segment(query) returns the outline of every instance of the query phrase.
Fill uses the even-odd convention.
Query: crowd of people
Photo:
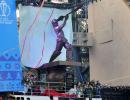
[[[79,82],[74,86],[75,87],[69,90],[69,94],[76,94],[78,97],[82,98],[80,97],[87,97],[92,98],[92,97],[96,98],[100,98],[101,96],[101,83],[100,85],[99,81],[89,81],[91,82],[87,82],[83,83]]]
[[[93,80],[89,82],[85,82],[83,83],[79,82],[75,83],[74,87],[70,88],[72,89],[66,90],[65,88],[67,87],[64,87],[64,91],[65,89],[64,93],[71,95],[77,95],[77,97],[91,97],[89,98],[94,97],[99,97],[100,99],[101,95],[101,87],[102,87],[99,81],[95,81]],[[33,72],[33,75],[30,71],[28,74],[27,72],[24,78],[25,90],[24,92],[28,94],[33,94],[31,93],[32,91],[34,95],[40,95],[42,91],[43,95],[44,93],[44,91],[47,90],[54,90],[58,92],[58,91],[52,88],[48,88],[48,86],[43,88],[43,85],[41,89],[41,86],[36,86],[36,83],[34,87],[34,82],[37,81],[37,76],[36,78],[37,74],[36,76]]]
[[[89,81],[91,82],[87,82],[83,83],[79,82],[78,83],[74,85],[74,87],[69,90],[66,90],[64,93],[68,95],[66,96],[70,95],[74,95],[76,97],[83,98],[81,97],[86,97],[93,98],[91,97],[100,98],[101,96],[101,84],[97,81]],[[34,96],[35,95],[41,95],[41,91],[41,88],[38,86],[34,86],[36,87],[32,90]],[[49,91],[48,93],[50,93],[50,90],[52,93],[52,89],[53,90],[52,97],[54,93],[55,90],[55,94],[58,93],[57,90],[53,89],[43,88],[45,89],[42,89],[43,90],[45,91],[42,91],[42,94],[47,95],[47,93],[45,93],[46,90]],[[30,92],[32,91],[27,91]]]

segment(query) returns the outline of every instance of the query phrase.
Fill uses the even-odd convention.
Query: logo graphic
[[[1,0],[0,5],[0,16],[3,17],[8,17],[10,14],[10,8],[8,4],[7,4],[5,0]]]
[[[11,14],[11,8],[9,4],[4,0],[0,0],[0,24],[12,24],[13,21],[12,18],[9,18]]]

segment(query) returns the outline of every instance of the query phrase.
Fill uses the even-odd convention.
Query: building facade
[[[130,85],[130,19],[129,21],[130,15],[130,8],[128,5],[128,1],[130,0],[98,0],[91,3],[89,4],[88,9],[88,33],[91,37],[92,35],[93,42],[93,46],[89,48],[90,54],[89,53],[90,65],[90,79],[93,80],[93,79],[98,80],[105,84],[114,85]]]

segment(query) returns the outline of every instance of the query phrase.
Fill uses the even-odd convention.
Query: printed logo
[[[5,0],[1,0],[0,3],[0,24],[12,24],[12,21],[14,20],[10,20],[9,17],[11,14],[11,10],[10,6]]]
[[[0,3],[0,12],[1,10],[0,16],[4,17],[8,17],[10,14],[10,8],[8,4],[7,4],[5,0],[2,0]]]

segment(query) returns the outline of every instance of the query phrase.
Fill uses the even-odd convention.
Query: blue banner
[[[20,52],[19,47],[18,34],[18,30],[16,16],[16,9],[15,0],[0,0],[0,92],[13,91],[22,91],[23,89],[23,87],[21,83],[22,77],[22,70],[20,62]]]

